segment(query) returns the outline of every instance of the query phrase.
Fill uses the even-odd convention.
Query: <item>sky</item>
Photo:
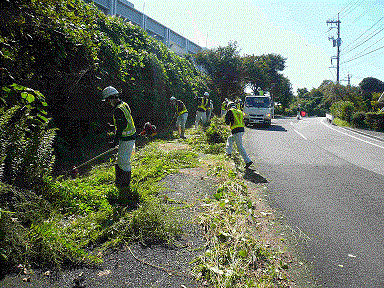
[[[384,0],[355,0],[333,1],[325,0],[321,1],[309,0],[305,1],[285,0],[276,1],[240,0],[223,1],[219,0],[186,0],[182,1],[158,0],[130,0],[138,10],[197,44],[210,49],[227,45],[231,41],[236,41],[241,55],[259,55],[273,53],[282,55],[286,59],[286,67],[283,74],[290,79],[294,92],[299,88],[315,89],[325,80],[336,81],[336,67],[336,60],[330,58],[337,55],[337,49],[329,38],[337,38],[336,24],[326,24],[329,20],[336,21],[339,14],[340,26],[340,37],[342,41],[340,48],[340,84],[348,85],[348,74],[351,85],[356,86],[366,77],[374,77],[384,82]]]

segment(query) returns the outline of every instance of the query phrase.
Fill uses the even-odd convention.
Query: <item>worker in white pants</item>
[[[138,201],[138,195],[133,193],[130,188],[131,176],[131,169],[130,160],[132,152],[133,151],[136,137],[136,130],[129,105],[119,98],[119,93],[113,86],[108,86],[102,91],[103,101],[108,101],[110,105],[114,108],[113,113],[113,117],[115,132],[113,144],[118,147],[117,163],[115,165],[115,184],[119,191],[119,202],[123,205],[136,205]]]
[[[135,140],[125,141],[119,140],[118,148],[117,161],[117,165],[124,171],[131,171],[131,167],[130,160],[133,150],[134,152],[135,146]]]
[[[238,109],[235,103],[229,102],[227,106],[227,112],[225,116],[225,123],[229,125],[232,133],[228,138],[226,144],[226,152],[229,157],[232,153],[233,143],[236,142],[237,147],[245,163],[245,169],[248,169],[253,163],[247,154],[243,146],[242,139],[245,131],[244,127],[245,127],[243,116],[244,118],[244,112]]]
[[[200,121],[201,121],[203,125],[206,124],[207,120],[207,116],[206,112],[209,105],[209,101],[208,96],[209,98],[209,93],[207,92],[205,92],[203,97],[198,97],[198,107],[196,112],[195,125],[195,129],[199,129],[198,128]]]
[[[245,163],[251,163],[252,165],[252,162],[248,155],[247,154],[243,146],[242,138],[244,134],[244,132],[239,132],[229,136],[226,143],[226,151],[227,155],[231,155],[232,154],[233,144],[235,142],[239,152],[243,159]]]
[[[177,100],[173,95],[170,99],[171,104],[173,105],[175,109],[175,113],[174,118],[177,117],[176,124],[177,129],[178,127],[178,134],[180,138],[185,139],[185,127],[188,116],[188,111],[185,105],[181,100]]]

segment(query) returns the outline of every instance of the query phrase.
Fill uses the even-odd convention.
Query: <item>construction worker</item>
[[[236,99],[235,103],[237,108],[237,109],[242,111],[243,109],[243,104],[241,99],[240,98]]]
[[[222,104],[221,107],[221,117],[224,117],[227,111],[227,106],[229,101],[228,98],[225,98],[225,99]]]
[[[262,96],[264,95],[264,92],[259,86],[257,90],[259,95]]]
[[[240,110],[238,110],[234,102],[229,102],[227,106],[227,112],[225,116],[225,123],[229,125],[232,133],[228,138],[226,144],[226,152],[229,157],[232,155],[233,142],[235,142],[239,152],[243,159],[246,164],[244,169],[248,169],[253,163],[247,154],[243,146],[242,139],[245,130],[244,128],[245,126],[243,116],[244,118],[244,113]]]
[[[115,131],[113,144],[117,147],[118,145],[117,163],[115,166],[115,184],[119,191],[119,198],[120,204],[126,205],[127,204],[136,204],[138,200],[138,195],[132,195],[130,187],[131,177],[131,169],[130,160],[132,152],[134,148],[136,136],[136,130],[129,105],[119,98],[119,93],[113,86],[107,86],[102,92],[103,101],[108,101],[113,108],[113,118]]]
[[[146,122],[140,135],[146,137],[153,137],[157,135],[157,130],[156,126],[151,124],[150,122]]]
[[[187,110],[185,105],[181,100],[177,100],[173,95],[170,99],[171,104],[173,105],[176,111],[175,114],[174,118],[176,118],[177,116],[176,125],[178,130],[178,134],[180,138],[185,139],[185,126],[188,116],[188,110]]]
[[[195,129],[198,129],[199,123],[201,120],[203,125],[207,122],[207,117],[206,113],[209,103],[209,98],[208,100],[209,94],[208,92],[205,92],[203,97],[198,97],[198,106],[196,114],[195,123]]]

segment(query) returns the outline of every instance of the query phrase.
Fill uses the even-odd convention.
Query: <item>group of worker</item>
[[[118,148],[117,159],[115,166],[115,184],[119,191],[119,203],[127,205],[136,205],[138,195],[133,195],[130,190],[131,174],[131,169],[130,160],[135,143],[135,140],[137,135],[136,130],[129,105],[120,99],[118,90],[111,86],[107,86],[102,92],[102,97],[103,101],[107,101],[113,108],[113,118],[115,131],[113,145]],[[233,102],[225,99],[221,108],[221,116],[225,118],[225,123],[229,125],[232,133],[227,139],[226,148],[226,154],[231,157],[234,141],[245,163],[245,169],[248,169],[253,163],[247,154],[243,146],[242,141],[245,126],[241,106],[241,101]],[[206,91],[202,97],[196,97],[198,107],[196,112],[195,125],[195,129],[198,129],[199,123],[205,124],[211,117],[213,113],[213,102],[209,98],[209,93]],[[169,102],[174,106],[175,110],[176,125],[178,129],[178,136],[185,140],[185,127],[188,116],[188,111],[185,104],[181,101],[172,96]],[[156,135],[156,127],[149,122],[144,125],[143,131],[139,135],[146,136],[152,136]]]

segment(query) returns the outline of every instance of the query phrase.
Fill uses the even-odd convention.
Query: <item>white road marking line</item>
[[[306,140],[308,140],[305,136],[296,130],[294,129],[293,131],[297,133],[299,135]]]
[[[339,129],[336,129],[326,124],[322,121],[320,121],[320,123],[329,128],[330,129],[331,129],[345,135],[355,139],[371,145],[384,149],[384,146],[381,146],[377,144],[362,139],[349,134],[338,130]],[[367,137],[366,135],[365,137]]]

